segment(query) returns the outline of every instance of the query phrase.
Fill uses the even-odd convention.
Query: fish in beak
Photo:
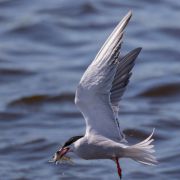
[[[64,144],[54,155],[52,159],[53,160],[48,161],[51,162],[55,162],[57,165],[57,163],[62,161],[69,162],[72,164],[73,164],[73,162],[70,157],[64,156],[69,152],[73,152],[72,149],[73,148],[70,148],[72,144],[84,136],[81,135],[79,136],[74,136],[67,140]]]
[[[65,155],[70,149],[69,147],[66,147],[62,148],[58,151],[56,152],[59,157],[59,159],[63,158]]]
[[[62,148],[55,153],[52,159],[53,160],[48,161],[51,162],[53,162],[57,164],[59,163],[57,162],[66,161],[71,161],[71,158],[64,155],[71,149],[69,147],[65,147],[63,148]]]

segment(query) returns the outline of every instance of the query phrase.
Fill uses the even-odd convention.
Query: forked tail
[[[131,158],[136,161],[147,165],[156,165],[157,163],[156,157],[152,154],[155,152],[154,147],[154,145],[150,144],[155,140],[153,139],[152,138],[154,132],[154,128],[153,131],[149,137],[143,141],[134,145],[126,147],[125,152],[125,156]]]

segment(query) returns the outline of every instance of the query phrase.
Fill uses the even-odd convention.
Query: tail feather
[[[152,138],[152,137],[154,133],[154,128],[153,131],[150,136],[143,141],[134,145],[126,147],[125,152],[125,156],[131,158],[136,161],[147,165],[156,165],[157,163],[156,157],[152,154],[155,152],[154,147],[154,145],[150,144],[155,140],[153,139]]]

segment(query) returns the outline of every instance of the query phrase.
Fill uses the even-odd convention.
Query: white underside
[[[116,157],[121,158],[130,158],[138,162],[149,165],[153,165],[157,164],[157,159],[153,156],[154,150],[153,148],[154,146],[150,144],[153,142],[152,136],[153,132],[152,133],[148,138],[141,142],[137,144],[130,146],[120,143],[118,143],[107,138],[102,136],[96,135],[90,136],[86,136],[77,141],[73,144],[73,152],[77,154],[79,157],[87,160],[94,159],[112,159]]]

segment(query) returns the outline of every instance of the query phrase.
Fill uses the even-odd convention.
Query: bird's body
[[[142,48],[136,48],[123,57],[119,55],[122,42],[123,32],[133,13],[129,12],[117,26],[104,44],[95,58],[89,66],[82,77],[76,91],[75,99],[75,103],[81,112],[86,122],[86,131],[84,136],[79,136],[73,137],[67,141],[61,149],[57,152],[60,158],[64,156],[68,152],[73,152],[83,159],[111,159],[116,162],[119,176],[121,177],[121,170],[118,161],[119,158],[130,158],[138,162],[149,165],[153,165],[158,163],[153,155],[154,150],[151,144],[153,140],[152,137],[153,133],[146,139],[138,144],[132,145],[127,144],[125,137],[120,127],[118,119],[119,103],[129,81],[131,75],[131,71],[134,65],[136,59]]]
[[[126,145],[119,143],[116,142],[102,136],[96,135],[91,135],[89,136],[85,136],[77,141],[73,144],[72,151],[74,152],[80,157],[87,160],[96,159],[112,159],[116,157],[123,157],[124,153],[124,151],[123,147],[126,147]]]

